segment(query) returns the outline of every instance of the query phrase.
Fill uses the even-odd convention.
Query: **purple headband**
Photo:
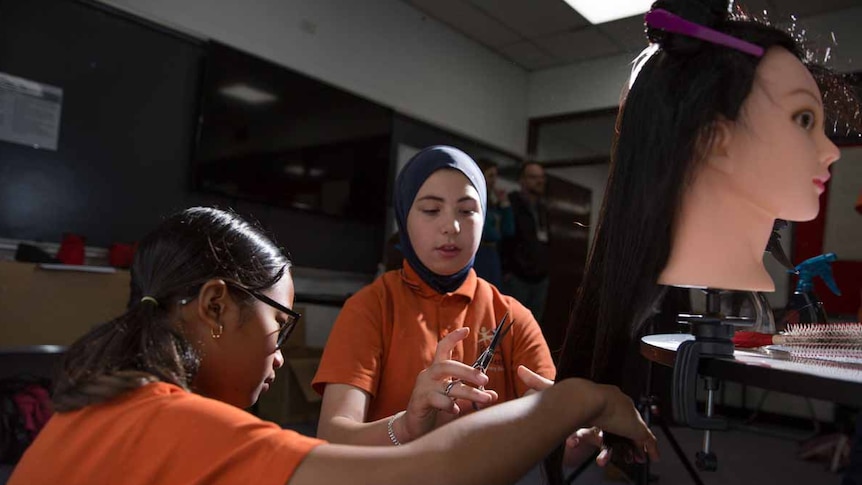
[[[665,31],[699,39],[711,43],[728,47],[761,58],[764,54],[763,47],[753,44],[684,19],[663,9],[656,9],[646,13],[645,22],[651,27]]]

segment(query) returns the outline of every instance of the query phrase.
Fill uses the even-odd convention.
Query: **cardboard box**
[[[129,293],[130,277],[128,270],[117,270],[112,273],[100,273],[41,269],[38,264],[4,261],[0,261],[0,346],[59,345],[68,345],[96,325],[113,319],[125,311]]]
[[[270,389],[260,397],[257,406],[257,414],[262,418],[276,423],[282,426],[301,423],[316,423],[319,417],[322,398],[311,388],[311,382],[317,370],[323,350],[308,347],[290,350],[285,352],[285,365],[276,372],[276,379]]]

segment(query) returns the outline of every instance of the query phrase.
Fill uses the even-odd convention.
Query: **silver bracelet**
[[[401,446],[402,444],[397,438],[394,432],[393,424],[395,420],[401,413],[399,412],[390,417],[387,423],[387,429],[388,435],[393,445],[397,446]]]

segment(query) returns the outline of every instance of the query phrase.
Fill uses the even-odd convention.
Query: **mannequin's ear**
[[[705,160],[711,167],[729,174],[733,173],[733,157],[731,156],[734,131],[737,128],[735,123],[723,118],[719,118],[711,124],[711,136],[702,136],[699,142]]]
[[[198,297],[195,301],[197,304],[196,312],[201,321],[202,321],[212,328],[216,328],[224,322],[220,321],[222,316],[233,302],[230,297],[227,285],[222,279],[210,279],[199,290]]]

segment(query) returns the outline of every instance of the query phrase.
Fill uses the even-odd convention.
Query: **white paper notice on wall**
[[[0,140],[24,145],[40,149],[57,150],[59,136],[63,94],[63,90],[58,87],[25,79],[0,72]]]

